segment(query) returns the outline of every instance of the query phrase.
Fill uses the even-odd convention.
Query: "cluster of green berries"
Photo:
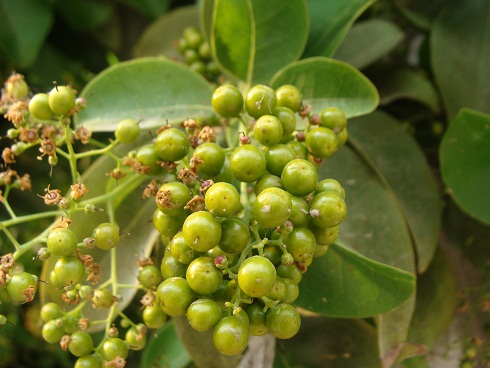
[[[182,36],[176,43],[176,47],[182,56],[185,63],[193,70],[199,73],[210,81],[216,82],[220,74],[220,69],[218,64],[212,59],[212,55],[210,45],[204,38],[198,29],[191,27],[187,27],[183,32]]]
[[[185,122],[186,131],[173,127],[167,127],[159,132],[151,149],[157,162],[175,165],[176,176],[158,188],[154,198],[158,207],[152,221],[167,245],[160,266],[162,281],[156,288],[154,305],[169,316],[187,316],[190,326],[198,331],[212,330],[214,344],[219,352],[226,355],[239,354],[245,350],[249,336],[270,333],[281,339],[292,338],[300,328],[300,317],[293,305],[299,294],[299,282],[314,258],[323,255],[338,235],[339,226],[346,216],[345,192],[339,182],[333,179],[318,180],[317,163],[334,153],[341,144],[346,124],[345,116],[339,109],[326,109],[321,113],[320,124],[309,123],[306,131],[297,131],[297,119],[315,120],[303,103],[301,93],[295,86],[285,85],[275,90],[263,85],[253,86],[244,98],[235,86],[225,85],[216,89],[212,98],[213,109],[222,117],[230,120],[239,119],[246,123],[237,148],[224,148],[215,142],[214,134],[206,134],[209,128]]]

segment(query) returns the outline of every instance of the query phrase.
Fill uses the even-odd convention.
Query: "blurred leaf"
[[[51,28],[53,21],[53,13],[49,4],[43,1],[35,0],[0,0],[0,43],[8,57],[19,67],[26,68],[33,63]]]
[[[442,176],[451,196],[460,208],[474,218],[490,225],[490,116],[470,109],[462,109],[450,125],[445,133],[441,143],[439,152]]]
[[[143,352],[141,363],[142,368],[186,368],[192,360],[176,333],[173,321],[171,320],[165,324],[162,328],[157,331],[149,341]]]
[[[490,44],[488,36],[490,32],[490,2],[486,0],[474,0],[470,2],[463,0],[448,1],[438,16],[433,26],[431,41],[431,52],[433,69],[437,83],[440,89],[449,120],[454,118],[461,108],[470,108],[486,113],[490,113],[490,91],[488,87],[490,83]]]
[[[183,59],[174,43],[179,40],[182,36],[184,29],[189,26],[198,27],[199,23],[198,9],[194,5],[179,8],[167,13],[159,18],[146,29],[136,45],[133,53],[136,58],[151,56],[158,56],[163,55],[174,60]]]
[[[415,310],[409,332],[409,341],[425,345],[426,347],[431,348],[448,327],[453,317],[457,301],[457,289],[454,269],[450,265],[445,255],[439,250],[436,254],[427,272],[420,276],[417,281],[417,299]]]
[[[315,260],[303,277],[301,293],[296,303],[307,310],[335,317],[366,317],[388,312],[403,303],[415,291],[415,277],[408,272],[372,260],[365,257],[339,242],[331,245],[326,255]]]
[[[82,125],[93,131],[113,131],[119,120],[130,117],[136,120],[141,120],[140,127],[147,129],[158,127],[167,121],[170,123],[182,121],[189,117],[204,117],[214,114],[211,106],[212,86],[202,77],[185,66],[163,58],[143,58],[117,64],[98,74],[81,92],[81,96],[88,98],[90,107],[74,116],[77,126]]]
[[[381,184],[388,190],[395,200],[400,212],[405,219],[407,227],[411,234],[416,251],[418,272],[424,272],[430,263],[437,245],[440,227],[441,205],[440,196],[435,179],[422,151],[414,139],[405,132],[399,123],[388,115],[380,112],[376,112],[370,115],[350,122],[348,127],[350,140],[356,150],[376,175]]]
[[[214,10],[212,30],[212,47],[217,60],[223,68],[249,85],[268,82],[274,73],[291,62],[299,58],[305,46],[308,35],[308,15],[305,0],[270,0],[266,1],[256,0],[217,0]]]
[[[435,114],[440,113],[441,109],[438,93],[433,84],[426,76],[419,71],[403,68],[394,69],[384,66],[370,72],[369,76],[378,89],[380,96],[380,105],[386,105],[399,99],[408,99],[417,101],[427,106]]]
[[[403,40],[404,36],[403,31],[395,23],[381,19],[373,19],[361,22],[354,25],[337,50],[334,55],[335,58],[346,62],[359,69],[363,69],[387,54],[399,44]]]
[[[303,57],[320,56],[324,56],[331,57],[349,31],[355,20],[370,6],[376,1],[374,0],[307,0],[308,8],[310,16],[310,29],[308,41],[305,49]]]
[[[211,43],[211,33],[213,18],[215,0],[201,0],[197,3],[199,4],[199,8],[201,31],[209,43]]]
[[[64,2],[57,2],[55,8],[65,23],[73,29],[78,31],[91,29],[102,25],[113,16],[113,5],[109,3],[92,0],[70,0],[69,6]]]
[[[407,19],[411,22],[416,26],[424,30],[429,31],[431,27],[432,23],[438,12],[444,3],[449,0],[433,0],[429,1],[425,0],[395,0],[394,2],[397,7]]]
[[[153,20],[157,18],[165,12],[169,7],[171,3],[171,0],[118,0],[136,8],[144,15],[149,19]]]
[[[95,262],[102,266],[103,272],[99,284],[103,284],[111,275],[111,267],[115,267],[118,284],[137,284],[138,267],[137,260],[142,257],[148,257],[155,242],[159,235],[154,229],[151,219],[157,204],[150,200],[142,203],[142,192],[146,178],[133,173],[125,177],[123,181],[132,181],[131,185],[127,187],[115,197],[115,204],[121,203],[116,209],[116,221],[122,233],[130,233],[121,236],[118,246],[109,251],[105,251],[95,247],[89,251]],[[115,182],[105,174],[116,168],[116,162],[108,156],[103,156],[92,164],[82,177],[81,181],[86,185],[89,191],[84,200],[105,194],[108,181]],[[99,224],[109,220],[106,212],[97,211],[90,215],[82,211],[73,213],[70,218],[73,223],[69,226],[75,233],[80,243],[84,238],[92,236],[93,229]],[[131,301],[136,293],[137,288],[118,288],[117,295],[120,299],[117,305],[119,310],[123,310]],[[42,285],[41,290],[43,303],[54,299],[62,304],[61,297],[62,292],[52,285]],[[93,309],[89,302],[83,310],[84,316],[92,320],[107,319],[107,309]],[[43,280],[50,280],[49,275],[56,261],[55,257],[51,257],[43,264]],[[105,328],[104,324],[93,325],[91,330],[95,331]]]
[[[334,319],[323,317],[301,316],[302,324],[299,333],[291,339],[285,340],[277,340],[276,351],[276,359],[274,363],[274,368],[286,368],[299,366],[313,368],[356,368],[360,367],[367,368],[382,368],[377,354],[376,335],[375,327],[362,320],[350,319]]]
[[[348,117],[360,116],[371,112],[376,108],[379,98],[375,87],[363,74],[353,67],[341,61],[322,57],[306,59],[292,63],[275,74],[270,84],[273,89],[285,84],[293,84],[302,91],[304,101],[314,107],[314,113],[320,113],[324,108],[334,106],[343,110]]]

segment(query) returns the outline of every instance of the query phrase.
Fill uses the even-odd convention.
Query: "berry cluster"
[[[295,86],[285,85],[275,90],[263,85],[253,86],[244,97],[234,85],[223,85],[215,90],[211,103],[221,120],[221,126],[211,127],[199,120],[187,119],[181,127],[168,125],[161,127],[153,140],[120,158],[113,149],[118,144],[132,144],[142,135],[138,122],[130,118],[117,122],[113,139],[107,146],[93,139],[90,132],[82,127],[72,130],[70,117],[86,106],[86,100],[78,98],[70,87],[56,85],[49,94],[40,93],[30,97],[23,78],[16,77],[5,88],[2,103],[9,108],[5,116],[15,125],[8,135],[17,142],[2,155],[7,166],[15,162],[15,145],[24,144],[24,150],[37,145],[53,168],[59,156],[68,159],[72,173],[72,188],[64,197],[61,190],[48,188],[42,198],[46,204],[60,209],[38,216],[55,216],[59,218],[51,227],[30,242],[44,244],[37,253],[40,260],[52,259],[53,268],[48,270],[49,280],[41,280],[58,291],[65,306],[50,301],[42,307],[43,337],[48,343],[58,343],[78,358],[75,367],[124,367],[129,350],[142,350],[146,344],[147,330],[161,327],[169,317],[187,316],[190,326],[198,331],[213,330],[213,340],[218,352],[227,355],[240,354],[246,348],[249,335],[262,335],[268,332],[281,339],[293,337],[300,328],[300,317],[293,305],[299,294],[299,282],[315,257],[323,255],[338,235],[339,226],[346,216],[345,191],[335,179],[319,180],[317,169],[319,163],[333,154],[347,140],[346,117],[338,108],[327,108],[316,114],[302,100],[302,93]],[[114,251],[126,235],[116,223],[112,203],[106,206],[110,221],[97,224],[88,238],[80,239],[70,227],[72,214],[81,210],[88,215],[105,209],[95,207],[92,203],[104,203],[110,195],[83,199],[89,190],[82,182],[76,166],[79,159],[106,154],[117,162],[117,167],[108,174],[117,191],[129,183],[149,183],[143,193],[144,198],[153,198],[157,208],[153,216],[153,224],[165,246],[164,256],[156,263],[150,259],[138,260],[138,289],[143,291],[141,323],[135,323],[118,308],[120,286],[113,275],[98,285],[104,270],[90,252],[95,247],[103,251]],[[2,229],[14,243],[16,252],[1,256],[0,281],[13,301],[24,303],[34,300],[39,280],[35,275],[15,269],[15,260],[29,247],[19,244],[3,225]],[[86,305],[108,312],[104,321],[92,321],[83,316]],[[105,335],[95,343],[89,329],[93,323],[106,323]],[[75,153],[73,145],[75,138],[85,144],[93,141],[98,147],[81,153]],[[229,135],[231,125],[240,125],[239,140]],[[126,334],[121,338],[114,322],[117,317]],[[18,184],[8,182],[3,200],[7,204],[9,190]],[[7,205],[15,224],[24,221]]]
[[[182,56],[186,64],[193,70],[199,73],[209,80],[209,81],[216,82],[220,75],[220,69],[217,63],[212,58],[211,49],[209,43],[204,38],[198,29],[191,27],[184,28],[184,30],[181,38],[176,43],[176,47]]]
[[[314,258],[323,255],[337,236],[340,224],[346,216],[345,191],[335,179],[318,180],[317,164],[334,153],[347,137],[345,114],[335,108],[324,109],[319,115],[310,115],[311,107],[303,105],[301,92],[295,86],[285,85],[275,90],[263,85],[253,86],[244,98],[236,87],[224,84],[213,93],[212,107],[223,118],[240,120],[243,125],[241,144],[234,148],[223,148],[215,142],[215,134],[210,134],[208,126],[201,129],[193,120],[185,123],[187,135],[177,128],[167,127],[158,134],[153,147],[156,156],[181,168],[174,180],[164,183],[154,197],[158,207],[153,219],[154,225],[168,243],[160,269],[163,280],[155,290],[156,305],[168,316],[187,316],[190,325],[199,332],[213,329],[213,340],[218,352],[227,355],[239,354],[246,348],[249,334],[262,335],[268,332],[281,339],[291,338],[299,331],[301,317],[292,305],[299,293],[298,284]],[[304,131],[296,131],[296,121],[302,117],[310,122]]]

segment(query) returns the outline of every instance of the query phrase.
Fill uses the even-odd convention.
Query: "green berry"
[[[144,310],[143,309],[143,313],[142,317],[145,324],[148,328],[159,328],[164,325],[167,319],[167,315],[157,306],[146,306]]]
[[[70,87],[64,86],[57,86],[50,91],[48,100],[50,109],[56,114],[63,115],[69,115],[75,107],[75,95],[73,91]]]
[[[267,188],[258,194],[253,204],[253,210],[254,218],[260,226],[268,228],[274,228],[283,224],[289,217],[291,213],[291,200],[289,194],[284,190],[277,188]]]
[[[67,228],[56,228],[51,231],[48,236],[47,241],[47,246],[50,252],[55,256],[62,257],[66,257],[74,255],[76,253],[77,245],[77,239],[75,233],[71,230]]]
[[[49,95],[45,93],[40,93],[33,96],[29,103],[29,110],[31,115],[37,119],[42,120],[49,120],[53,116],[53,112],[49,105]]]
[[[235,86],[231,85],[222,85],[215,90],[212,96],[212,105],[214,110],[220,115],[227,118],[234,117],[238,116],[243,109],[244,101],[243,97],[240,91]]]
[[[312,192],[317,187],[318,175],[317,170],[313,164],[303,159],[295,159],[285,165],[282,172],[281,177],[284,189],[293,195],[298,196],[304,196]]]
[[[321,121],[320,124],[322,126],[330,129],[337,133],[346,128],[347,123],[347,119],[345,113],[341,109],[334,107],[329,107],[322,110],[320,114]]]
[[[139,137],[141,129],[140,128],[137,121],[133,119],[128,118],[120,121],[117,123],[115,131],[115,136],[118,141],[122,143],[128,144],[133,142]]]
[[[155,143],[158,154],[162,161],[168,162],[172,162],[180,160],[184,158],[187,154],[190,149],[190,141],[187,135],[182,131],[176,128],[170,128],[164,130],[160,132],[156,139]]]
[[[68,346],[69,351],[74,355],[78,357],[86,356],[93,350],[94,346],[93,340],[90,334],[84,331],[76,331],[70,336],[71,340]]]
[[[266,171],[266,161],[264,153],[257,147],[253,145],[247,144],[248,145],[243,145],[236,148],[230,157],[230,166],[232,174],[237,180],[244,182],[251,183],[259,179]]]
[[[233,215],[239,207],[240,203],[240,196],[236,188],[231,184],[223,182],[219,182],[214,184],[209,188],[207,190],[205,196],[205,202],[207,210],[214,214],[218,216],[224,216],[224,217]]]
[[[74,286],[82,282],[85,277],[85,266],[77,257],[71,256],[69,257],[63,257],[58,260],[55,265],[53,270],[57,280],[64,286]]]
[[[108,223],[102,223],[95,228],[92,236],[95,240],[95,245],[99,248],[104,250],[108,250],[117,246],[119,242],[120,238],[120,232],[118,224]]]
[[[345,202],[337,193],[326,191],[328,192],[322,192],[314,196],[310,204],[310,216],[313,224],[321,228],[329,228],[337,226],[345,219],[347,211]]]
[[[215,247],[219,243],[221,236],[221,227],[215,216],[209,212],[205,211],[197,211],[188,216],[183,225],[183,234],[186,244],[191,248],[198,251],[203,252],[207,251]]]
[[[105,360],[110,361],[117,357],[122,357],[120,358],[126,359],[128,355],[128,347],[125,341],[119,338],[115,337],[111,337],[104,341],[100,350],[99,351],[101,355]]]
[[[276,278],[276,270],[274,265],[267,258],[258,256],[253,256],[246,259],[240,266],[238,273],[238,284],[243,291],[248,295],[254,297],[258,297],[265,296],[273,286]]]
[[[216,348],[221,354],[228,355],[236,355],[242,353],[248,345],[248,326],[240,319],[234,316],[228,316],[221,319],[213,331],[213,341]]]
[[[252,87],[247,94],[245,101],[245,106],[247,111],[249,115],[255,118],[259,118],[264,115],[272,115],[276,109],[277,103],[277,98],[274,90],[268,86],[262,85],[257,85]]]
[[[196,294],[190,287],[185,279],[181,277],[175,277],[164,280],[158,287],[156,294],[156,302],[163,312],[170,316],[181,316],[185,314],[189,306],[196,298]]]
[[[271,146],[279,142],[283,135],[283,127],[281,123],[278,118],[272,115],[263,115],[255,122],[253,131],[255,139],[261,144],[265,146]]]
[[[223,148],[217,144],[213,142],[207,142],[198,146],[194,151],[193,156],[197,158],[201,161],[196,165],[198,172],[203,174],[212,176],[218,174],[222,168],[225,162],[225,154]]]
[[[18,302],[30,302],[34,296],[37,288],[38,279],[33,275],[29,273],[25,272],[20,272],[13,275],[7,283],[7,291],[11,299]]]
[[[276,90],[277,104],[278,107],[286,107],[290,109],[295,112],[297,112],[300,110],[302,102],[302,95],[299,89],[292,85],[283,85]]]
[[[190,325],[197,331],[206,331],[214,327],[221,320],[222,314],[221,310],[219,306],[214,300],[206,299],[198,299],[191,304],[187,310],[186,315]]]
[[[289,304],[281,303],[267,311],[266,322],[269,332],[275,336],[280,339],[288,339],[294,336],[299,330],[301,323],[300,317],[298,313],[294,307]]]
[[[210,294],[216,291],[219,287],[223,279],[221,271],[216,267],[212,258],[208,257],[199,257],[192,261],[189,265],[186,272],[186,279],[188,284],[192,290],[199,294]]]
[[[244,222],[236,218],[225,218],[221,223],[222,234],[219,243],[219,247],[225,252],[232,254],[238,254],[242,252],[247,246],[250,239],[250,232],[247,226]]]

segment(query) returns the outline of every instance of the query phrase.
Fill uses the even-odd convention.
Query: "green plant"
[[[437,246],[440,233],[457,240],[466,233],[454,231],[470,220],[452,208],[450,198],[473,218],[488,224],[486,159],[488,154],[486,90],[462,81],[460,94],[450,81],[456,69],[442,57],[452,39],[451,26],[464,24],[461,13],[481,24],[488,6],[481,0],[468,5],[456,0],[425,5],[420,2],[328,1],[304,0],[242,1],[208,0],[164,15],[141,39],[135,50],[139,59],[118,63],[101,72],[86,85],[79,96],[68,86],[55,85],[50,93],[32,93],[21,75],[11,75],[2,92],[2,108],[10,125],[2,157],[6,168],[2,174],[4,212],[0,226],[8,242],[2,250],[2,327],[7,331],[12,314],[3,311],[19,303],[41,301],[42,337],[79,357],[74,366],[122,365],[139,359],[134,351],[143,350],[142,366],[234,366],[263,349],[274,358],[274,367],[335,366],[357,367],[430,366],[428,354],[450,321],[457,300],[452,269]],[[432,60],[419,50],[420,61],[411,70],[398,67],[407,53],[401,40],[401,34],[431,35]],[[485,340],[480,337],[464,345],[463,366],[484,361]],[[18,202],[32,185],[43,194],[28,201],[53,206],[25,213]],[[278,338],[276,350],[254,347],[252,337],[268,333]],[[439,174],[437,163],[426,163],[440,147],[441,177],[451,196],[442,195],[431,169]],[[488,288],[478,287],[475,302],[468,299],[475,318],[484,305]],[[484,80],[489,74],[478,67],[462,69],[462,75]],[[483,35],[461,31],[472,46],[484,41]],[[37,166],[20,161],[39,148]],[[471,231],[484,234],[487,229],[470,221]],[[147,338],[147,328],[159,328],[157,338]],[[185,62],[188,66],[155,55],[163,53]],[[441,198],[450,205],[441,218]],[[402,28],[385,19],[403,19]],[[474,60],[489,60],[485,50]],[[476,55],[472,47],[464,45],[469,55]],[[29,176],[16,173],[37,169]],[[460,338],[469,341],[471,330]],[[26,224],[34,230],[23,234]]]

